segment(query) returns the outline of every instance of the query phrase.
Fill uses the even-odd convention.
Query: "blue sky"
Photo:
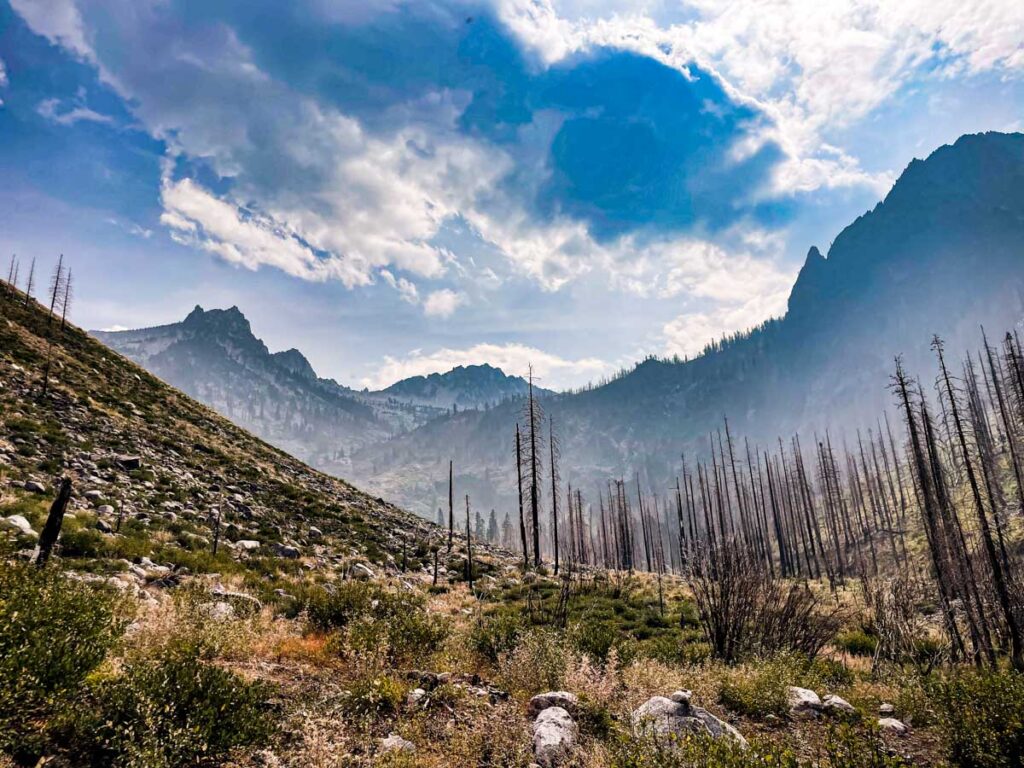
[[[798,0],[671,3],[586,0],[228,2],[175,0],[0,0],[0,247],[47,272],[62,251],[76,272],[75,321],[88,328],[133,327],[178,321],[194,306],[240,306],[272,349],[299,346],[321,373],[355,386],[386,386],[399,377],[486,361],[520,374],[531,361],[547,386],[566,387],[599,378],[647,354],[693,354],[710,339],[784,312],[789,288],[811,244],[826,249],[841,227],[874,205],[906,164],[967,132],[1024,128],[1024,5],[1006,1],[805,2]]]

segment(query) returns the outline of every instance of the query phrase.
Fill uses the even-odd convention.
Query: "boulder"
[[[835,716],[851,716],[856,714],[855,708],[848,702],[840,696],[833,694],[827,694],[822,701],[823,709],[826,713]]]
[[[42,484],[34,480],[30,480],[25,482],[23,486],[25,490],[34,493],[42,494],[46,492],[46,487]]]
[[[814,716],[823,710],[823,703],[817,694],[812,690],[795,686],[789,686],[787,689],[787,701],[790,714],[800,716]]]
[[[403,738],[395,733],[391,733],[388,737],[381,739],[380,744],[381,750],[385,752],[406,752],[410,753],[415,751],[415,744]]]
[[[323,536],[322,531],[318,528],[314,526],[310,526],[308,530],[308,536],[311,538],[319,538]]]
[[[12,515],[5,518],[0,519],[0,527],[17,532],[19,535],[32,536],[37,535],[28,520],[23,515]]]
[[[426,691],[422,688],[418,687],[409,692],[407,695],[406,700],[407,705],[412,706],[419,704],[423,700],[426,695]]]
[[[531,718],[535,718],[540,712],[551,707],[561,707],[570,713],[570,715],[575,715],[577,711],[579,703],[578,697],[574,694],[566,691],[553,691],[551,692],[543,693],[533,696],[530,701],[528,707],[528,714]]]
[[[231,603],[224,601],[218,601],[204,605],[205,611],[209,618],[218,623],[230,620],[235,617],[235,611]]]
[[[108,504],[104,504],[99,506],[96,510],[98,514],[105,515],[112,515],[115,511],[114,507]]]
[[[94,502],[102,500],[104,495],[102,491],[96,489],[92,489],[85,492],[84,497],[86,500]]]
[[[879,707],[879,715],[883,717],[892,717],[895,713],[895,708],[893,704],[889,703],[882,703]]]
[[[284,544],[277,544],[275,547],[275,553],[280,557],[288,559],[297,559],[300,555],[299,549],[293,546]]]
[[[375,578],[375,574],[373,570],[363,563],[354,563],[349,570],[349,577],[358,580],[371,580]]]
[[[881,730],[890,734],[902,736],[909,732],[909,727],[901,721],[892,717],[884,717],[878,719],[878,725]]]
[[[746,740],[735,728],[716,717],[703,708],[692,705],[689,701],[677,701],[661,696],[654,696],[631,713],[633,725],[636,730],[645,731],[661,737],[683,737],[690,734],[704,734],[716,739],[721,738],[730,739],[740,746],[745,748],[747,744]]]
[[[115,460],[118,465],[123,469],[130,471],[140,469],[142,465],[142,461],[139,456],[129,455],[118,455]]]
[[[540,712],[533,724],[533,745],[536,762],[545,768],[555,768],[568,761],[578,740],[578,728],[568,711],[555,705]]]
[[[101,532],[106,534],[110,534],[114,533],[114,529],[109,523],[102,519],[96,520],[96,528]]]
[[[247,552],[254,551],[260,548],[260,542],[255,540],[239,540],[234,543],[235,549],[245,551]]]

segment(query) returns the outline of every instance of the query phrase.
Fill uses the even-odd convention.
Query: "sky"
[[[61,252],[74,272],[73,321],[89,329],[144,327],[179,321],[194,307],[239,307],[271,349],[301,348],[319,374],[355,387],[382,387],[404,377],[485,361],[521,375],[531,362],[543,386],[562,389],[598,380],[648,355],[692,357],[710,340],[784,313],[789,290],[810,246],[826,249],[841,228],[878,203],[907,163],[968,132],[1024,130],[1024,4],[1014,0],[740,0],[680,2],[597,0],[311,0],[228,2],[220,0],[0,0],[0,255],[36,263],[42,285]]]

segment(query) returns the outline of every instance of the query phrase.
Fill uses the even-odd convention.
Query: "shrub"
[[[562,685],[567,661],[569,655],[563,634],[556,631],[544,629],[535,629],[524,634],[519,644],[512,652],[502,655],[499,662],[499,673],[500,681],[507,690],[532,694],[542,690],[558,689]]]
[[[824,759],[817,763],[827,765],[831,768],[911,768],[913,764],[907,760],[897,755],[891,755],[875,730],[864,726],[854,726],[846,723],[829,729],[822,750]]]
[[[745,768],[756,765],[769,765],[775,768],[800,768],[800,762],[794,753],[784,747],[768,743],[752,743],[749,749],[745,749],[728,740],[716,740],[706,736],[688,736],[670,739],[656,738],[650,735],[637,736],[621,736],[611,744],[610,768]]]
[[[783,717],[788,712],[786,687],[794,683],[791,665],[777,658],[763,663],[741,667],[728,671],[719,687],[718,700],[720,704],[735,713],[758,719],[772,715]]]
[[[0,750],[17,752],[26,756],[38,750],[42,737],[41,727],[54,712],[64,709],[84,680],[103,660],[126,626],[115,593],[66,578],[58,569],[38,569],[32,566],[0,564]]]
[[[112,766],[127,768],[181,768],[226,755],[232,748],[265,743],[272,731],[272,721],[266,701],[269,691],[265,685],[246,681],[237,675],[202,660],[196,648],[187,645],[171,646],[155,658],[138,659],[127,662],[119,674],[94,680],[89,687],[88,706],[80,707],[67,725],[68,737],[77,764],[93,767]]]
[[[407,686],[400,681],[379,670],[372,674],[367,674],[356,679],[350,686],[350,696],[346,699],[345,710],[354,716],[373,717],[390,716],[397,712],[403,703],[406,694]]]
[[[840,633],[836,638],[835,643],[836,647],[854,656],[861,656],[868,657],[873,656],[878,646],[878,638],[862,629],[853,629]]]
[[[953,763],[964,768],[1009,768],[1024,765],[1024,675],[1010,671],[1003,672],[962,670],[932,682],[931,692],[943,726],[942,731],[947,742]]]
[[[517,645],[526,628],[522,619],[517,615],[503,612],[482,617],[475,622],[469,633],[469,644],[478,653],[492,663],[497,663],[501,655],[511,652]]]

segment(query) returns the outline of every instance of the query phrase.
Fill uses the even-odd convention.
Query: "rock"
[[[311,538],[321,538],[323,534],[321,530],[315,526],[311,526],[308,530],[308,536]]]
[[[217,601],[217,602],[206,604],[204,607],[206,614],[213,620],[217,622],[223,622],[235,618],[235,611],[231,603],[224,601]]]
[[[37,481],[29,480],[23,484],[24,489],[30,492],[39,494],[46,493],[46,487]]]
[[[531,718],[535,718],[540,712],[551,707],[560,707],[570,713],[570,715],[575,715],[578,708],[579,700],[575,694],[565,691],[553,691],[551,692],[543,693],[533,696],[528,705],[528,714]]]
[[[407,705],[413,706],[418,704],[426,695],[426,691],[422,688],[417,687],[409,692],[406,698]]]
[[[275,553],[280,557],[291,559],[297,559],[300,555],[298,548],[290,545],[280,544],[275,545]]]
[[[0,520],[0,527],[9,530],[16,531],[18,534],[28,536],[36,536],[36,533],[27,519],[21,515],[12,515]]]
[[[676,703],[690,705],[692,698],[692,691],[686,690],[679,690],[670,695],[670,700]]]
[[[827,694],[822,701],[823,709],[825,712],[834,716],[847,716],[856,714],[856,710],[849,702],[835,694]]]
[[[239,540],[234,543],[234,547],[239,550],[245,551],[247,552],[254,551],[260,548],[260,542],[255,540]]]
[[[101,532],[106,534],[110,534],[114,533],[113,527],[103,519],[99,519],[96,523],[96,528]]]
[[[658,736],[681,738],[689,734],[698,734],[709,735],[713,738],[726,738],[745,748],[747,743],[744,737],[734,728],[702,708],[694,706],[688,702],[678,702],[661,696],[651,698],[632,713],[633,727],[638,730],[648,730]]]
[[[801,716],[814,716],[823,709],[823,704],[817,693],[809,689],[793,686],[787,687],[787,700],[790,714]]]
[[[218,585],[212,588],[210,591],[211,596],[225,602],[229,603],[237,614],[248,616],[258,613],[262,608],[262,604],[259,599],[251,595],[245,593],[227,590]]]
[[[96,510],[98,514],[107,515],[112,515],[115,511],[114,506],[107,504],[99,506]]]
[[[381,740],[380,745],[383,752],[405,752],[410,753],[415,751],[415,745],[411,742],[392,732],[389,736]]]
[[[540,712],[533,724],[534,737],[533,742],[534,753],[537,763],[545,768],[554,768],[567,762],[578,740],[578,729],[569,712],[561,707],[553,706]]]
[[[103,492],[97,489],[93,489],[85,492],[84,497],[86,500],[95,502],[103,499]]]
[[[349,570],[349,576],[354,579],[359,580],[371,580],[375,578],[375,574],[373,570],[363,563],[354,563]]]
[[[115,460],[118,465],[123,469],[130,471],[140,469],[142,465],[142,461],[139,456],[127,455],[118,455]]]
[[[895,708],[893,704],[889,703],[882,703],[879,707],[879,715],[883,717],[892,717],[895,713]]]
[[[883,717],[878,720],[878,725],[881,730],[888,733],[901,736],[909,733],[909,727],[901,721],[892,717]]]

